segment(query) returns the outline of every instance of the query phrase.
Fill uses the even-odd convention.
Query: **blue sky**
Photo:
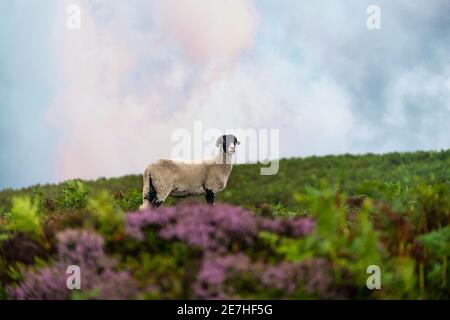
[[[170,154],[172,131],[178,128],[192,128],[193,121],[202,120],[204,126],[223,130],[233,128],[280,128],[280,152],[282,157],[331,154],[446,149],[450,146],[450,2],[445,0],[411,2],[406,0],[384,1],[255,1],[195,0],[141,1],[93,0],[87,1],[26,0],[0,1],[0,188],[26,186],[37,183],[55,182],[74,177],[91,178],[141,172],[146,163]],[[375,3],[381,8],[381,30],[368,30],[366,7]],[[81,7],[81,30],[68,30],[66,9],[72,3]]]
[[[55,39],[52,35],[52,20],[47,16],[52,14],[52,9],[38,4],[37,1],[21,1],[13,2],[1,1],[0,6],[0,117],[0,164],[1,168],[0,177],[0,187],[21,186],[31,182],[43,181],[52,176],[53,156],[53,151],[55,147],[55,132],[45,124],[44,117],[52,98],[58,91],[57,66],[53,63],[54,55],[53,51]]]

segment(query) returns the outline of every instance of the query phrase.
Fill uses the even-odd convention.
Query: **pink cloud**
[[[78,1],[82,14],[82,27],[80,31],[59,30],[58,50],[64,87],[47,114],[50,124],[60,130],[56,174],[59,180],[77,177],[92,179],[101,176],[115,176],[132,172],[141,172],[145,165],[157,158],[171,155],[171,130],[182,127],[191,128],[192,121],[202,116],[190,107],[190,102],[200,96],[208,96],[211,84],[221,77],[226,70],[223,66],[231,64],[239,51],[251,45],[255,26],[255,17],[249,1],[176,1],[171,0],[166,4],[162,2],[151,6],[149,11],[142,11],[142,7],[130,7],[125,3],[104,4],[110,19],[106,21],[96,15],[84,1]],[[144,17],[156,22],[146,31],[136,28],[133,22]],[[127,87],[125,79],[133,79],[147,61],[143,78],[138,81],[138,87]],[[173,48],[174,39],[186,49],[182,53]],[[206,59],[212,63],[194,64],[191,59]],[[173,110],[173,96],[178,99]],[[186,89],[186,84],[193,81],[193,85]]]
[[[228,0],[168,0],[163,2],[161,8],[167,30],[182,46],[190,55],[201,60],[207,60],[211,58],[230,59],[234,57],[238,52],[251,46],[256,26],[256,14],[249,0],[232,1]]]

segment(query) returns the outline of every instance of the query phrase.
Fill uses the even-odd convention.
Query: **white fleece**
[[[196,162],[188,162],[165,159],[159,160],[146,168],[144,175],[143,188],[144,202],[141,208],[145,208],[151,205],[144,197],[153,189],[156,193],[156,200],[163,203],[169,195],[175,197],[184,197],[205,194],[206,190],[211,191],[215,194],[225,188],[230,174],[232,170],[232,154],[224,153],[222,149],[216,157],[207,160]]]

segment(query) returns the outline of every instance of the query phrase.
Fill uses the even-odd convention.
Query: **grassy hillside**
[[[383,198],[387,196],[381,189],[389,187],[393,189],[411,187],[419,183],[432,183],[439,182],[450,183],[450,150],[436,152],[392,153],[381,155],[370,154],[364,155],[347,155],[316,157],[283,159],[280,162],[280,168],[278,174],[271,176],[263,176],[259,175],[260,165],[235,165],[226,190],[218,194],[217,198],[219,202],[225,202],[251,208],[257,208],[264,204],[279,204],[295,210],[299,205],[294,199],[295,193],[302,192],[308,187],[318,187],[325,183],[351,195],[359,195],[364,194],[377,198]],[[142,188],[142,177],[138,175],[129,175],[124,177],[107,179],[103,178],[93,181],[84,181],[92,194],[96,195],[102,190],[106,190],[112,195],[120,197],[134,189],[139,193]],[[10,210],[12,197],[18,195],[32,195],[34,191],[39,190],[49,199],[56,199],[57,194],[64,188],[64,184],[57,185],[40,185],[18,190],[6,190],[0,191],[0,207],[4,210]],[[168,205],[185,200],[169,200]]]
[[[281,160],[279,174],[272,176],[260,176],[259,165],[235,165],[226,189],[218,195],[218,206],[212,207],[204,204],[204,199],[169,200],[160,209],[134,213],[141,203],[142,176],[136,175],[92,181],[71,180],[59,185],[36,186],[20,190],[4,190],[0,192],[0,299],[163,299],[172,298],[329,299],[450,299],[450,150],[437,152],[392,153],[383,155],[350,155],[285,159]],[[66,289],[67,265],[77,265],[81,267],[83,288],[73,291]],[[380,283],[368,279],[374,266],[381,271]]]

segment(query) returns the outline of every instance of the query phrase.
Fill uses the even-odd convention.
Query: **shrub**
[[[126,216],[125,230],[129,236],[141,241],[145,239],[143,231],[150,228],[157,230],[160,237],[167,240],[180,240],[192,247],[200,248],[205,251],[212,251],[222,253],[233,247],[238,248],[245,248],[254,244],[259,232],[264,230],[291,236],[303,236],[312,231],[314,224],[310,218],[299,218],[285,220],[281,218],[270,219],[256,216],[241,208],[223,204],[219,204],[215,207],[199,204],[192,204],[186,206],[166,207],[155,210],[150,209],[139,213],[131,213]]]
[[[106,237],[113,238],[121,237],[123,229],[124,221],[124,214],[122,210],[116,205],[114,200],[106,191],[102,191],[101,193],[94,198],[89,200],[89,204],[88,206],[91,212],[98,217],[99,223],[99,229],[100,233]]]
[[[450,295],[450,282],[449,278],[450,272],[450,265],[449,261],[450,249],[450,227],[449,225],[439,230],[431,232],[418,238],[419,240],[424,245],[428,252],[434,259],[435,262],[430,266],[426,281],[427,281],[428,285],[432,285],[436,289],[432,291],[432,297],[437,298],[448,298]]]
[[[14,232],[18,232],[28,234],[32,236],[38,237],[43,233],[38,210],[38,205],[31,201],[30,197],[14,197],[12,201],[12,208],[10,212],[6,214],[6,219],[7,223],[5,229]]]
[[[194,298],[205,299],[224,299],[261,297],[268,298],[290,298],[299,297],[336,298],[340,296],[335,285],[333,284],[332,267],[324,258],[310,259],[300,262],[289,262],[283,261],[273,265],[262,261],[253,261],[246,255],[239,253],[222,256],[211,254],[204,258],[194,286]]]
[[[88,198],[89,190],[81,180],[68,180],[65,186],[59,194],[56,201],[56,206],[60,209],[81,209],[86,208],[88,202]]]
[[[450,150],[441,152],[420,152],[408,154],[315,157],[304,159],[281,159],[279,175],[259,177],[257,165],[236,165],[226,191],[218,194],[218,200],[237,204],[241,207],[219,204],[215,207],[193,204],[169,207],[174,201],[168,201],[161,209],[124,214],[135,209],[141,204],[141,175],[84,182],[77,180],[60,185],[41,186],[37,189],[5,190],[0,192],[0,244],[0,298],[90,299],[103,298],[161,298],[165,299],[208,298],[246,298],[253,299],[282,298],[372,298],[450,299],[448,251],[450,212],[450,187],[448,173]],[[83,265],[82,291],[69,293],[65,285],[65,267],[74,261]],[[378,264],[382,271],[382,290],[368,290],[366,266]],[[317,189],[325,181],[335,188]],[[19,205],[12,200],[14,195],[21,195]]]
[[[128,211],[129,212],[138,210],[140,206],[142,203],[142,193],[138,190],[134,188],[132,188],[124,193],[119,191],[116,195],[117,203],[120,208],[124,211]]]
[[[22,233],[18,233],[7,238],[9,239],[0,242],[0,253],[3,260],[9,265],[13,265],[18,262],[24,264],[30,265],[34,263],[36,257],[42,258],[47,257],[52,248],[45,248],[43,244],[35,239],[26,234]]]
[[[193,298],[209,299],[239,297],[258,297],[256,289],[264,287],[269,291],[264,296],[291,297],[299,291],[307,290],[305,294],[317,294],[321,296],[326,296],[325,291],[316,292],[308,291],[303,267],[307,264],[292,265],[290,269],[298,269],[300,273],[291,276],[299,281],[294,282],[294,290],[290,291],[285,288],[281,289],[273,282],[269,282],[270,275],[265,273],[265,269],[274,271],[285,268],[285,265],[274,265],[268,261],[273,259],[268,247],[263,247],[258,240],[258,234],[263,231],[294,238],[303,237],[311,233],[314,228],[314,223],[311,218],[293,218],[287,219],[277,218],[271,219],[255,215],[241,208],[228,205],[220,204],[214,207],[198,204],[192,204],[184,206],[166,207],[156,210],[150,209],[140,213],[133,213],[127,214],[125,221],[126,234],[137,241],[146,243],[151,242],[153,250],[162,251],[163,245],[159,243],[155,246],[155,237],[167,242],[179,241],[185,244],[192,250],[201,250],[202,254],[193,259],[200,259],[195,280],[184,284],[192,287],[192,294]],[[326,271],[318,269],[317,272],[322,272],[326,278]],[[173,248],[170,253],[174,255]]]
[[[23,281],[17,286],[7,286],[7,291],[13,299],[45,299],[54,300],[69,299],[72,293],[77,294],[73,297],[86,297],[104,299],[125,299],[136,298],[138,294],[137,281],[126,271],[115,271],[115,261],[104,254],[103,247],[103,239],[92,231],[66,230],[58,235],[58,255],[56,261],[50,266],[35,270],[24,271]],[[66,270],[69,265],[79,265],[81,272],[81,292],[68,290],[66,282],[68,277]]]

